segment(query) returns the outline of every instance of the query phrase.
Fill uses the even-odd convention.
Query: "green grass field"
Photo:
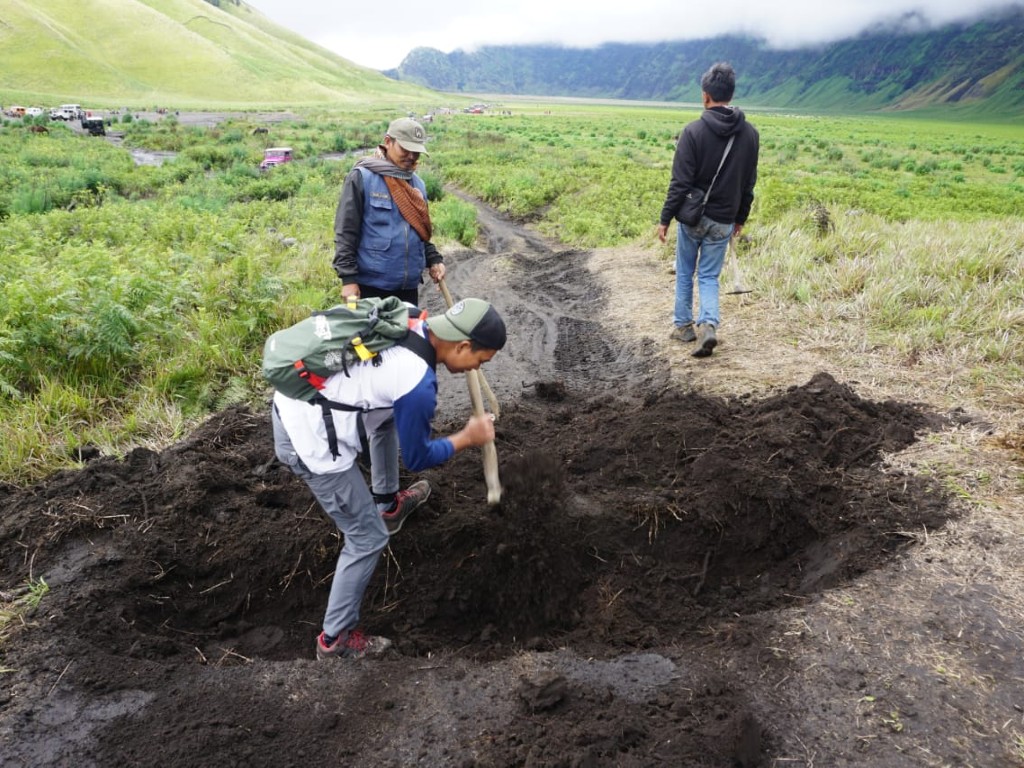
[[[791,116],[754,113],[749,116],[761,132],[761,160],[754,216],[766,222],[817,203],[874,214],[896,221],[915,219],[965,221],[1024,214],[1024,129],[1007,125],[948,124],[895,117],[870,118]],[[540,207],[552,205],[542,224],[545,231],[571,243],[586,246],[610,245],[638,237],[658,215],[665,193],[675,139],[683,124],[700,113],[665,109],[565,108],[503,117],[457,119],[439,129],[437,161],[446,178],[515,216],[528,216]]]
[[[294,146],[298,161],[262,176],[256,169],[264,143],[246,120],[232,120],[211,130],[137,121],[125,126],[125,145],[176,151],[178,157],[160,167],[134,165],[127,149],[53,124],[47,134],[31,134],[15,120],[0,124],[0,418],[8,426],[0,454],[0,481],[25,482],[72,464],[87,446],[116,454],[138,445],[158,447],[181,437],[208,413],[233,403],[261,403],[266,396],[257,361],[268,333],[336,300],[339,283],[330,267],[336,199],[352,158],[324,160],[321,155],[372,146],[395,114],[377,106],[347,113],[316,112],[275,126],[274,142]],[[796,326],[826,329],[839,318],[863,327],[866,337],[910,354],[943,355],[955,375],[980,387],[1019,388],[1024,381],[1024,265],[1024,131],[1014,126],[940,122],[891,117],[827,118],[751,113],[761,135],[760,180],[743,256],[764,282],[765,293]],[[448,115],[431,125],[431,154],[420,169],[429,184],[439,246],[473,243],[476,233],[473,208],[442,191],[451,183],[570,245],[581,247],[655,246],[667,261],[672,249],[654,245],[653,234],[669,178],[675,135],[698,112],[650,107],[517,104],[512,115]]]
[[[227,2],[216,5],[198,0],[152,0],[82,4],[68,0],[35,0],[31,3],[7,3],[0,14],[0,103],[51,106],[67,101],[103,108],[160,104],[175,109],[221,108],[228,103],[235,109],[285,108],[323,105],[335,108],[359,104],[370,98],[397,106],[429,98],[428,90],[387,79],[378,72],[357,65],[278,26],[247,5]]]

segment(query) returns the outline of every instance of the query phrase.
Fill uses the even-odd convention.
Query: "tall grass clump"
[[[214,142],[190,159],[180,157],[161,168],[135,168],[124,149],[106,159],[95,147],[109,144],[68,136],[61,145],[31,154],[32,166],[18,159],[22,138],[0,135],[0,155],[9,158],[10,200],[23,201],[39,194],[35,180],[48,168],[76,174],[78,192],[90,194],[93,205],[21,205],[0,222],[0,416],[12,433],[0,449],[0,478],[31,479],[72,461],[83,445],[98,445],[111,452],[180,435],[209,412],[234,402],[258,402],[265,394],[256,361],[267,334],[314,308],[330,304],[338,282],[330,267],[331,222],[340,182],[336,166],[280,168],[266,175],[240,171],[247,148],[237,145],[224,152]],[[123,175],[121,190],[149,191],[129,198],[105,190],[106,168]],[[78,170],[83,160],[98,160],[94,170]],[[293,292],[310,304],[297,307]]]
[[[862,350],[883,349],[897,358],[942,360],[941,368],[955,372],[976,366],[989,387],[1012,390],[1024,384],[1024,223],[993,220],[986,222],[947,222],[941,227],[922,221],[891,223],[873,215],[838,213],[833,231],[824,237],[807,222],[806,216],[793,212],[766,227],[760,227],[740,255],[749,271],[758,275],[759,291],[779,312],[779,324],[805,328],[811,336],[843,346],[852,340],[841,337],[855,329],[863,336],[852,345]]]

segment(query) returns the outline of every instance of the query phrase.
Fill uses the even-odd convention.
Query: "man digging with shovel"
[[[358,430],[359,412],[332,410],[338,456],[331,455],[322,409],[275,391],[272,414],[276,456],[309,486],[318,502],[345,537],[336,566],[321,633],[316,640],[316,658],[358,658],[381,653],[392,644],[388,638],[363,635],[357,628],[363,596],[391,533],[397,532],[405,519],[384,520],[356,461],[360,445]],[[433,439],[431,423],[437,407],[436,363],[443,363],[451,373],[475,372],[505,346],[507,332],[502,318],[488,302],[470,298],[455,303],[444,315],[428,318],[409,329],[429,342],[435,365],[405,346],[395,346],[381,351],[379,364],[361,363],[328,377],[321,392],[329,400],[368,409],[392,409],[406,468],[419,472],[446,462],[459,450],[494,442],[493,416],[476,411],[463,428],[450,436]]]

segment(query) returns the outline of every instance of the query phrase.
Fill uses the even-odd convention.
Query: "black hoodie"
[[[667,225],[676,217],[686,193],[693,188],[707,190],[715,174],[730,136],[735,136],[734,143],[713,187],[705,209],[705,215],[714,221],[725,224],[733,223],[741,225],[747,221],[754,196],[759,150],[759,135],[740,109],[732,106],[716,106],[704,110],[699,119],[686,125],[677,145],[674,157],[672,175],[660,220],[661,224]]]

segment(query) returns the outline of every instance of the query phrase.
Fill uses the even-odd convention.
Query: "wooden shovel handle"
[[[500,417],[500,407],[495,395],[488,383],[482,371],[478,371],[479,385],[489,404],[496,419]],[[452,307],[454,302],[443,277],[438,282],[438,283],[448,308]]]
[[[498,471],[498,462],[496,448],[493,441],[489,441],[481,446],[484,475],[487,488],[487,503],[492,506],[500,503],[502,491]],[[471,370],[466,372],[467,381],[473,414],[478,417],[484,415],[483,398],[481,391],[482,386],[485,382],[482,372],[478,370]],[[448,307],[452,307],[453,301],[443,278],[438,282]],[[488,386],[489,397],[497,412],[497,402]]]
[[[489,441],[481,446],[483,467],[487,491],[487,503],[492,506],[500,503],[502,490],[498,472],[498,462],[496,448],[493,441]],[[480,416],[484,414],[481,391],[479,371],[472,370],[466,372],[468,387],[474,415]]]

